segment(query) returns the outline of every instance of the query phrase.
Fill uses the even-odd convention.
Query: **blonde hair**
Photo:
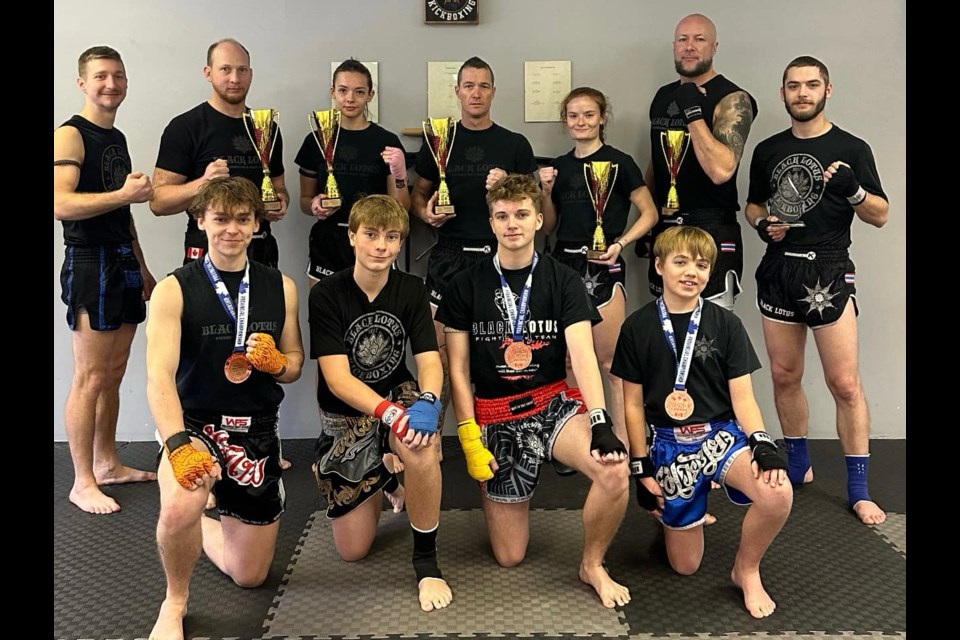
[[[387,195],[373,194],[362,198],[356,201],[351,208],[348,222],[350,232],[356,234],[361,226],[366,226],[377,229],[401,231],[401,240],[408,238],[409,232],[409,215],[395,198]]]
[[[717,246],[711,235],[699,227],[684,225],[677,225],[666,230],[657,236],[653,248],[654,255],[661,263],[665,262],[668,256],[673,253],[687,253],[692,258],[701,257],[709,261],[711,273],[716,263],[717,253]]]

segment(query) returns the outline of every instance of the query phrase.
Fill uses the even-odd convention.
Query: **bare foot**
[[[631,599],[629,589],[613,581],[602,566],[588,566],[581,564],[579,574],[581,581],[592,586],[599,596],[604,607],[611,608],[629,603]]]
[[[709,526],[715,524],[718,518],[710,513],[705,513],[704,526]]]
[[[286,470],[290,469],[293,465],[290,461],[282,457],[280,459],[280,466],[282,470]]]
[[[418,585],[420,607],[424,612],[428,612],[447,607],[451,602],[453,598],[451,589],[444,579],[437,578],[423,578]]]
[[[860,500],[851,507],[853,511],[864,524],[871,525],[882,524],[886,519],[886,513],[874,502],[866,500]]]
[[[187,611],[186,601],[179,601],[164,600],[159,612],[157,620],[149,636],[149,640],[184,640],[183,625],[182,621]]]
[[[387,453],[383,455],[383,462],[388,471],[394,474],[400,473],[404,470],[404,466],[398,455],[391,453]]]
[[[763,618],[771,615],[776,608],[776,604],[763,587],[758,569],[753,571],[738,571],[736,563],[731,573],[731,582],[743,591],[745,607],[753,618]]]
[[[111,497],[103,493],[95,483],[79,489],[75,484],[69,495],[69,501],[85,512],[93,514],[110,514],[120,511],[121,509],[117,502]]]
[[[208,494],[206,504],[204,508],[206,510],[213,510],[217,508],[217,502],[215,494],[212,491]]]
[[[391,493],[384,490],[384,494],[390,503],[394,513],[399,513],[403,510],[405,499],[405,490],[402,484],[398,484],[397,490]]]
[[[156,481],[157,477],[156,473],[148,471],[136,469],[122,465],[118,465],[111,468],[94,471],[97,485],[109,485],[142,482]]]
[[[711,481],[711,490],[716,490],[721,488],[720,484],[714,481]]]

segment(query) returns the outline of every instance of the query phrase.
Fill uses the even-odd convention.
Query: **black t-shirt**
[[[508,173],[531,174],[538,169],[531,145],[523,135],[508,130],[494,123],[485,130],[471,130],[457,123],[446,171],[446,180],[456,215],[437,230],[441,237],[476,241],[497,242],[489,224],[489,211],[486,202],[486,179],[490,169],[499,168]],[[417,156],[415,168],[417,175],[432,182],[435,188],[439,186],[439,172],[429,146],[424,142]]]
[[[548,255],[541,255],[534,271],[524,331],[524,342],[532,348],[532,362],[524,369],[517,371],[505,365],[504,354],[512,333],[504,303],[500,279],[491,257],[478,263],[452,281],[437,311],[436,320],[453,329],[470,332],[470,371],[476,397],[488,399],[518,394],[565,378],[567,349],[564,331],[570,326],[585,320],[595,324],[602,319],[589,297],[579,274]],[[502,270],[513,295],[512,305],[516,305],[530,270],[530,266],[519,270]]]
[[[551,165],[559,171],[550,197],[556,209],[559,220],[556,237],[559,241],[588,242],[592,239],[596,224],[596,213],[591,201],[584,172],[585,163],[596,161],[610,161],[618,165],[617,175],[602,218],[603,230],[607,238],[616,238],[623,234],[631,205],[630,196],[634,190],[644,186],[642,171],[632,157],[613,147],[605,144],[588,157],[576,158],[573,150],[555,159]]]
[[[342,197],[342,203],[339,209],[326,219],[317,221],[316,225],[333,228],[340,223],[346,223],[353,203],[363,197],[372,194],[387,194],[387,180],[390,175],[389,167],[383,160],[380,154],[387,146],[403,148],[398,136],[371,122],[368,127],[362,130],[340,129],[334,156],[333,173]],[[295,161],[300,168],[300,173],[306,177],[318,179],[318,193],[325,193],[327,174],[326,163],[314,136],[311,132],[305,138],[297,154]]]
[[[312,359],[333,355],[347,355],[351,374],[383,397],[401,382],[415,379],[405,365],[406,343],[408,339],[413,355],[438,349],[426,288],[420,278],[394,269],[390,270],[387,283],[372,303],[353,279],[353,268],[348,268],[322,280],[311,289],[309,297],[309,317]],[[335,396],[320,371],[318,378],[317,399],[320,409],[338,414],[356,416],[359,412]]]
[[[203,176],[207,166],[220,157],[228,162],[230,177],[241,176],[252,181],[259,191],[263,180],[263,173],[261,161],[244,124],[244,118],[234,118],[220,112],[206,102],[174,118],[166,127],[161,138],[156,167],[185,176],[187,183]],[[271,177],[284,176],[283,155],[283,141],[278,126],[270,166]],[[199,232],[196,221],[193,216],[188,215],[187,232]],[[270,231],[270,222],[264,219],[260,224],[260,232]]]
[[[232,383],[225,377],[224,364],[233,351],[236,327],[223,308],[205,272],[202,260],[195,260],[173,272],[180,285],[183,297],[179,364],[176,376],[178,392],[183,409],[188,411],[221,413],[231,415],[248,415],[270,410],[279,405],[284,396],[283,390],[272,375],[254,369],[247,380],[239,384]],[[278,344],[284,328],[286,313],[282,274],[276,269],[251,261],[247,338],[253,332],[268,333]],[[243,272],[219,272],[237,310],[238,293]]]
[[[713,303],[705,301],[686,387],[695,404],[694,412],[686,421],[676,422],[664,411],[664,400],[674,389],[677,366],[675,357],[668,345],[660,323],[655,300],[631,314],[623,324],[610,371],[621,379],[643,386],[644,408],[648,423],[662,428],[734,419],[728,381],[753,372],[762,367],[739,316]],[[682,352],[691,312],[671,315],[678,355]]]
[[[793,247],[825,246],[847,249],[851,243],[850,229],[855,213],[852,205],[843,197],[826,190],[823,178],[825,169],[838,160],[848,163],[865,191],[885,199],[872,151],[866,142],[833,125],[827,132],[814,138],[802,139],[795,137],[790,129],[759,142],[751,159],[748,203],[766,204],[769,214],[790,222],[802,220],[806,226],[801,228],[790,228],[782,241],[768,245],[768,251],[787,250]]]
[[[60,126],[73,126],[81,135],[84,147],[84,157],[76,190],[77,193],[104,193],[120,190],[133,168],[124,134],[116,128],[106,129],[98,126],[79,115],[75,115]],[[130,228],[131,214],[130,205],[124,205],[108,212],[84,220],[62,221],[65,245],[114,245],[131,243],[133,238]]]
[[[690,212],[702,209],[720,209],[727,213],[740,210],[736,184],[739,165],[729,180],[721,185],[715,185],[700,165],[693,148],[690,140],[678,172],[676,186],[681,212]],[[651,157],[656,189],[656,203],[659,209],[665,204],[670,184],[670,175],[661,142],[661,132],[669,130],[687,130],[686,122],[675,101],[675,95],[681,84],[679,80],[659,88],[651,104],[649,115],[651,123]],[[716,75],[702,86],[707,92],[703,99],[704,122],[713,133],[715,107],[728,94],[744,90],[721,75]],[[755,118],[758,111],[755,99],[748,94]]]

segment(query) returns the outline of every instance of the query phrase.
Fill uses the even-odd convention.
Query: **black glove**
[[[656,511],[659,505],[657,496],[651,492],[647,488],[641,481],[642,478],[650,477],[654,477],[654,466],[649,456],[642,457],[631,457],[630,462],[630,471],[634,478],[636,486],[636,496],[639,506],[646,511]]]
[[[765,431],[757,431],[750,434],[748,440],[751,451],[752,460],[756,462],[762,471],[779,469],[788,470],[788,461],[785,452],[779,450],[774,441]]]
[[[613,422],[606,410],[602,409],[595,409],[590,411],[589,417],[591,428],[592,436],[591,440],[590,451],[598,450],[601,456],[611,453],[626,453],[625,447],[621,440],[612,432]]]
[[[755,227],[760,238],[765,242],[769,244],[774,242],[773,238],[768,234],[767,229],[772,223],[765,218],[758,221]]]
[[[839,165],[837,169],[825,186],[826,190],[837,195],[844,197],[854,206],[860,204],[866,197],[866,193],[859,183],[854,173],[850,167],[845,165]]]
[[[702,107],[704,95],[700,91],[696,83],[692,82],[682,83],[675,94],[675,101],[678,107],[684,115],[685,119],[688,124],[704,118]]]

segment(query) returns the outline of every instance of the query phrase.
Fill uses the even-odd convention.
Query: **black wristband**
[[[776,446],[775,441],[771,438],[769,434],[764,431],[755,431],[749,435],[748,440],[749,445],[752,451],[758,444],[765,443]]]
[[[768,244],[773,242],[773,240],[767,232],[768,227],[772,224],[765,217],[757,222],[755,228],[759,236],[762,240]]]
[[[630,474],[639,477],[653,477],[654,473],[654,466],[650,457],[648,456],[641,457],[630,457]]]
[[[191,445],[192,443],[190,434],[186,431],[179,431],[168,438],[165,442],[165,447],[167,448],[168,454],[173,452],[185,445]]]
[[[431,392],[425,391],[420,394],[419,399],[424,400],[433,404],[437,402],[438,400],[437,396]]]

